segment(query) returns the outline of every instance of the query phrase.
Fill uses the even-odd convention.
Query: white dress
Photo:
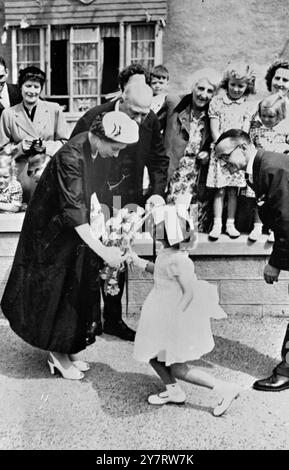
[[[144,303],[136,335],[134,347],[134,358],[142,362],[148,362],[154,357],[168,365],[178,362],[182,363],[188,361],[198,359],[213,349],[214,343],[210,322],[210,317],[217,318],[225,318],[226,314],[219,305],[217,287],[205,281],[197,280],[194,269],[194,265],[186,252],[170,248],[165,248],[158,255],[156,259],[154,277],[154,286]],[[185,311],[181,311],[179,306],[182,295],[182,290],[176,276],[181,272],[185,272],[191,279],[194,284],[194,298]]]

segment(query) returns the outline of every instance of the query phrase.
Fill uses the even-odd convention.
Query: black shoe
[[[86,345],[89,345],[94,343],[95,341],[95,336],[98,336],[102,334],[103,332],[102,323],[99,321],[95,322],[93,322],[88,324],[87,326],[86,333]]]
[[[289,388],[289,377],[284,376],[278,374],[275,369],[271,376],[265,379],[260,380],[256,381],[253,385],[253,389],[261,391],[270,391],[272,392],[277,391],[281,391]]]
[[[117,322],[112,324],[108,323],[106,323],[105,322],[103,331],[107,334],[116,336],[122,339],[129,341],[134,341],[135,337],[135,331],[130,328],[121,320]]]

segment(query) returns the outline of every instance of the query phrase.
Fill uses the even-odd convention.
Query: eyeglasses
[[[220,162],[221,166],[226,166],[231,155],[236,149],[241,147],[241,145],[239,144],[235,147],[234,147],[232,151],[228,153],[223,153],[219,155],[218,154],[218,159]]]

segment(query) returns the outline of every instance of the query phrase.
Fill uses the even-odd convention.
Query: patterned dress
[[[219,130],[220,134],[230,129],[242,129],[248,133],[253,113],[256,107],[255,103],[249,102],[246,101],[245,97],[242,97],[238,100],[231,100],[227,95],[217,96],[211,100],[209,108],[209,118],[217,118],[219,121]],[[207,186],[212,188],[235,187],[245,187],[246,185],[244,174],[242,170],[232,174],[225,168],[221,166],[213,151],[211,154],[207,179]]]
[[[178,196],[182,195],[191,194],[191,214],[194,220],[194,223],[200,232],[208,232],[210,223],[211,223],[210,210],[210,200],[200,201],[198,196],[197,189],[199,181],[200,169],[200,164],[196,158],[201,149],[202,138],[205,126],[206,111],[201,112],[198,117],[194,116],[193,109],[190,116],[190,127],[189,140],[184,152],[184,156],[180,159],[178,168],[175,171],[170,181],[167,199],[167,203],[175,203]]]
[[[287,152],[289,153],[289,120],[286,118],[281,121],[272,128],[265,127],[258,114],[255,114],[252,121],[249,133],[252,141],[256,148],[261,148],[265,150],[270,151],[282,153]],[[248,186],[242,190],[241,194],[249,198],[255,198],[255,194],[253,190]]]
[[[14,178],[12,178],[12,179],[6,188],[2,190],[0,190],[0,202],[7,203],[12,203],[20,208],[22,204],[22,188],[20,183]]]

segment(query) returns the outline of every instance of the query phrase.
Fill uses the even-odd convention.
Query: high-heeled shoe
[[[222,398],[218,404],[214,409],[213,411],[213,415],[217,417],[222,416],[228,409],[234,400],[238,398],[240,395],[241,389],[237,388],[231,388],[229,389],[224,391],[223,394]]]
[[[87,362],[80,360],[71,360],[72,363],[74,367],[75,367],[80,371],[85,372],[89,370],[90,370],[90,366]]]
[[[59,371],[63,378],[73,380],[79,380],[83,378],[84,378],[84,374],[76,367],[72,364],[68,368],[64,368],[58,360],[50,353],[48,361],[47,360],[48,364],[51,374],[54,375],[55,373],[55,369]]]

